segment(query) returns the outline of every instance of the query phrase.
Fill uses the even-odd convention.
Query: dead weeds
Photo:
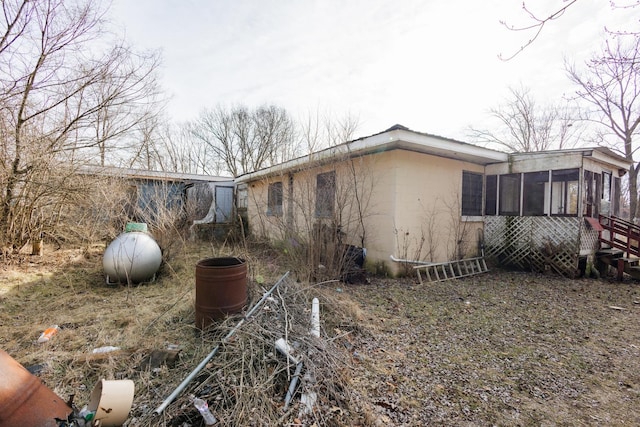
[[[619,283],[614,281],[581,279],[571,280],[559,277],[504,271],[495,271],[488,274],[451,282],[417,285],[409,281],[375,280],[371,286],[348,287],[349,294],[368,309],[371,332],[376,338],[359,340],[356,347],[358,361],[354,382],[362,400],[368,403],[379,425],[417,426],[426,425],[640,425],[640,285],[634,282]]]
[[[105,285],[102,273],[102,246],[73,250],[45,251],[45,257],[16,257],[0,267],[0,347],[25,366],[31,367],[48,387],[66,400],[72,394],[78,407],[86,403],[97,380],[130,378],[137,384],[134,403],[126,426],[201,426],[202,420],[190,401],[194,395],[206,399],[222,426],[314,425],[319,426],[527,425],[640,425],[640,285],[633,282],[563,278],[498,270],[479,276],[451,282],[417,285],[412,278],[399,280],[373,279],[366,285],[347,285],[335,281],[315,286],[297,282],[292,274],[251,318],[231,337],[179,397],[158,416],[154,410],[242,318],[238,315],[228,318],[207,334],[194,328],[195,263],[203,257],[238,255],[249,260],[250,307],[283,275],[276,257],[204,245],[182,247],[181,255],[163,266],[156,282],[133,287]],[[277,338],[286,338],[303,362],[299,390],[286,411],[282,402],[296,367],[274,349]],[[321,341],[308,335],[312,297],[321,299]],[[49,343],[36,344],[40,332],[55,323],[62,328]],[[101,346],[118,346],[122,350],[97,356],[90,352]],[[318,397],[308,414],[299,393]],[[167,348],[176,351],[176,358],[162,356]]]

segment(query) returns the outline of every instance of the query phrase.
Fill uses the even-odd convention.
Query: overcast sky
[[[563,69],[563,57],[580,63],[604,41],[604,28],[638,27],[640,7],[612,11],[608,0],[581,0],[569,9],[561,19],[548,25],[534,44],[510,61],[501,61],[497,55],[509,56],[533,34],[508,31],[499,21],[504,20],[513,25],[530,24],[519,0],[229,0],[114,0],[112,18],[137,48],[162,50],[162,85],[171,99],[167,110],[174,121],[192,120],[203,107],[242,104],[253,107],[266,103],[284,107],[295,117],[319,110],[341,117],[349,113],[359,118],[360,126],[356,136],[365,136],[382,131],[397,123],[418,131],[466,140],[468,125],[482,127],[490,108],[495,107],[507,97],[509,86],[525,85],[539,100],[556,100],[573,90]],[[565,3],[561,0],[527,0],[541,17]]]

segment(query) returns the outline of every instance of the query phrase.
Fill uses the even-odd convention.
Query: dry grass
[[[136,385],[135,400],[126,426],[201,426],[202,420],[190,401],[192,394],[206,398],[222,426],[304,425],[309,426],[540,425],[640,425],[640,285],[634,282],[578,279],[500,271],[453,282],[417,286],[412,278],[400,280],[373,279],[369,285],[346,285],[335,281],[315,286],[297,282],[292,273],[254,316],[244,324],[179,397],[159,417],[153,411],[241,319],[232,316],[204,335],[194,328],[195,263],[205,257],[233,255],[248,258],[250,306],[283,275],[285,262],[271,252],[205,245],[185,245],[163,266],[157,282],[133,287],[109,287],[103,282],[101,246],[55,251],[48,247],[43,258],[24,255],[0,267],[0,347],[26,366],[42,365],[41,380],[65,400],[74,393],[77,406],[85,404],[98,379],[133,379]],[[281,337],[287,338],[304,362],[302,391],[318,393],[313,413],[305,414],[298,394],[287,412],[282,403],[295,367],[274,349],[274,341]],[[164,349],[173,344],[181,349],[177,362],[142,369],[153,350]],[[315,296],[321,300],[322,341],[308,336],[311,299]],[[62,329],[48,344],[35,343],[41,331],[54,323]],[[107,345],[119,346],[124,350],[96,360],[90,350]]]
[[[312,297],[320,297],[327,317],[322,323],[332,337],[333,329],[353,323],[349,311],[321,286],[309,287],[296,282],[291,275],[284,280],[262,307],[240,328],[181,395],[158,416],[154,411],[160,404],[240,320],[240,316],[230,317],[205,334],[194,327],[195,265],[198,260],[207,257],[233,255],[248,258],[250,305],[254,304],[283,274],[269,256],[262,252],[260,262],[251,254],[238,250],[201,245],[185,247],[179,257],[164,265],[156,282],[132,287],[106,285],[102,274],[102,247],[98,246],[89,249],[46,252],[43,258],[26,256],[14,257],[1,273],[3,285],[0,293],[0,346],[25,366],[42,365],[43,369],[38,375],[46,385],[64,399],[72,395],[78,408],[86,404],[94,384],[100,379],[133,379],[136,385],[135,401],[126,426],[199,426],[203,421],[191,403],[193,395],[207,399],[221,426],[253,425],[258,426],[285,425],[299,421],[321,425],[348,425],[351,421],[344,421],[350,404],[349,363],[335,339],[317,340],[309,336],[309,322]],[[312,413],[304,414],[297,397],[287,411],[283,411],[283,400],[295,367],[275,350],[274,342],[283,336],[295,347],[304,367],[301,391],[317,392],[318,400]],[[147,365],[153,350],[165,349],[169,346],[180,348],[180,356],[175,364]],[[41,331],[55,323],[62,328],[50,342],[42,344],[35,343]],[[93,348],[115,345],[123,350],[97,357],[90,354]]]

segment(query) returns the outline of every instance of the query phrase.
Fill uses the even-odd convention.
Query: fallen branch
[[[228,341],[236,332],[254,313],[289,274],[288,270],[273,286],[270,290],[265,293],[262,297],[249,311],[244,318],[240,320],[238,324],[233,328],[229,332],[221,341],[200,363],[162,403],[155,411],[156,414],[161,414],[166,408],[184,389],[219,351],[220,347],[228,342]]]

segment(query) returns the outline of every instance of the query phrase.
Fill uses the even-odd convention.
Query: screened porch
[[[568,277],[574,277],[580,274],[586,263],[593,262],[593,256],[599,247],[598,232],[586,218],[596,218],[600,215],[611,216],[621,216],[621,178],[628,169],[628,162],[607,150],[586,149],[567,152],[513,154],[513,161],[508,164],[488,165],[485,177],[484,230],[484,245],[485,255],[504,265],[537,271],[554,271]]]

